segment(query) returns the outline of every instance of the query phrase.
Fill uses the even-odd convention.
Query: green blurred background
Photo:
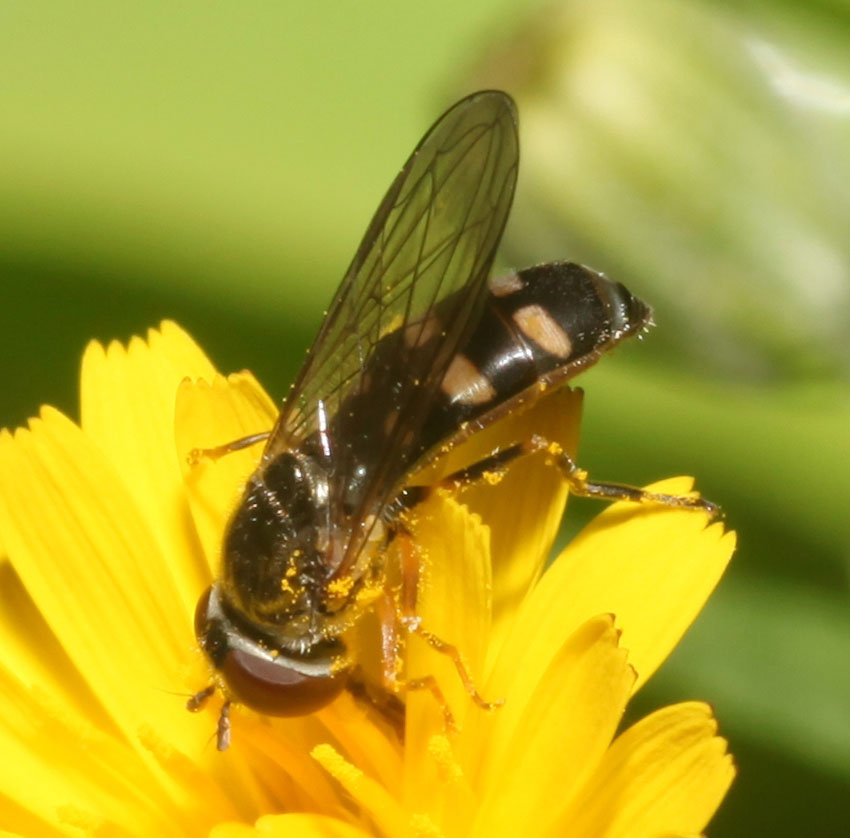
[[[569,257],[606,271],[655,304],[658,328],[581,379],[587,392],[581,463],[598,477],[642,483],[675,473],[696,474],[704,494],[722,504],[741,541],[732,568],[705,612],[667,665],[638,698],[638,712],[681,698],[712,701],[740,766],[740,777],[710,831],[717,836],[845,834],[850,830],[850,617],[847,497],[850,493],[850,64],[850,5],[845,1],[723,3],[647,0],[531,4],[519,0],[201,3],[86,3],[1,3],[0,22],[0,425],[18,425],[47,401],[76,417],[78,357],[89,338],[125,339],[170,316],[190,329],[222,370],[252,369],[275,396],[283,393],[384,189],[428,124],[449,102],[476,87],[500,86],[515,94],[520,107],[523,154],[518,198],[501,257],[509,266]],[[574,530],[594,509],[575,500],[566,526]]]

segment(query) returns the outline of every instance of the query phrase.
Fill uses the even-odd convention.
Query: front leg
[[[427,629],[416,610],[418,589],[422,564],[422,556],[412,537],[400,523],[396,521],[396,540],[400,557],[400,583],[396,590],[384,592],[377,605],[377,611],[381,626],[382,638],[383,670],[385,682],[397,690],[426,689],[430,691],[441,708],[449,730],[455,729],[454,721],[448,704],[434,676],[430,675],[421,678],[404,680],[400,677],[401,657],[404,635],[414,634],[420,637],[434,650],[447,656],[452,662],[467,693],[480,708],[490,711],[502,705],[502,700],[489,701],[482,697],[459,649]]]
[[[483,480],[497,483],[510,462],[532,454],[545,453],[547,464],[555,466],[568,484],[569,490],[573,495],[613,502],[620,501],[697,510],[705,512],[712,518],[719,516],[721,511],[715,503],[701,497],[672,495],[650,492],[643,489],[625,484],[590,480],[588,473],[577,465],[560,444],[535,434],[528,440],[499,448],[480,460],[443,478],[433,486],[412,486],[403,488],[390,506],[390,515],[398,515],[419,505],[438,489],[460,490]]]
[[[428,690],[443,713],[446,731],[457,732],[457,726],[448,703],[435,677],[430,675],[414,679],[407,679],[402,676],[402,643],[401,631],[409,631],[400,615],[400,610],[395,597],[390,591],[385,591],[376,603],[376,611],[381,629],[382,675],[384,688],[394,695],[402,694],[414,690]]]
[[[410,634],[416,634],[424,640],[436,651],[447,656],[451,659],[467,693],[478,706],[485,710],[492,710],[502,705],[504,700],[488,701],[481,696],[458,648],[435,635],[424,627],[421,619],[416,612],[416,603],[422,559],[419,549],[408,535],[403,534],[400,546],[402,575],[400,603],[401,607],[400,620],[405,631]]]
[[[188,463],[192,466],[197,466],[203,459],[208,459],[214,462],[224,456],[245,449],[261,442],[267,441],[272,431],[265,431],[240,438],[212,448],[202,449],[195,448],[190,451],[187,457]]]

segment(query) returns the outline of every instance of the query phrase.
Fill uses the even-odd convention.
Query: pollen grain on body
[[[350,593],[356,581],[349,575],[344,577],[338,577],[327,582],[327,592],[332,597],[347,597]]]
[[[489,486],[495,486],[502,482],[504,478],[504,471],[484,471],[481,476],[482,480]]]

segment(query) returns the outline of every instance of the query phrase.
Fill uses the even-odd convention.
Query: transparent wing
[[[425,322],[429,311],[441,300],[457,293],[457,300],[442,324],[444,335],[439,359],[423,354],[416,359],[419,368],[407,370],[409,380],[441,377],[479,302],[510,209],[518,164],[518,147],[515,106],[509,96],[499,91],[486,91],[466,97],[446,112],[424,137],[390,187],[378,209],[328,311],[307,360],[291,390],[266,451],[271,452],[294,447],[319,428],[321,412],[332,417],[350,394],[364,386],[363,372],[370,367],[370,357],[383,336],[411,322]],[[441,369],[426,366],[439,360]]]
[[[515,106],[509,96],[499,91],[486,91],[466,97],[446,112],[423,138],[385,195],[328,311],[305,364],[291,390],[265,452],[266,457],[307,444],[325,455],[331,476],[331,508],[344,509],[350,521],[368,512],[376,515],[403,470],[416,453],[418,431],[452,356],[474,322],[485,297],[486,282],[511,206],[519,161]]]

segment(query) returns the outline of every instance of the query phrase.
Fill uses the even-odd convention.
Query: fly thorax
[[[223,594],[230,605],[256,624],[273,629],[283,629],[294,640],[312,634],[316,610],[320,606],[327,573],[323,545],[326,541],[326,507],[317,486],[315,465],[297,454],[286,452],[258,468],[248,482],[242,500],[229,523],[224,541],[222,583]]]

